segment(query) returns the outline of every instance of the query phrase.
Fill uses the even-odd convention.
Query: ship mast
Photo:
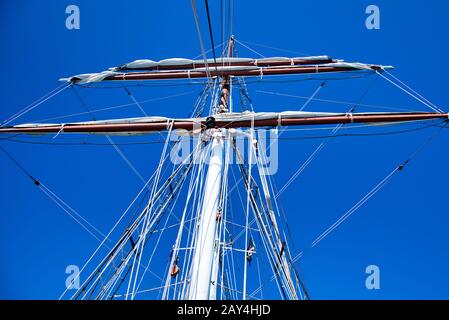
[[[221,185],[223,177],[224,141],[225,129],[219,129],[211,128],[204,134],[212,134],[211,142],[211,156],[209,161],[202,204],[202,209],[198,216],[198,227],[195,248],[190,275],[190,287],[187,298],[190,300],[199,300],[216,299],[218,267],[219,263],[220,245],[220,241],[217,235],[217,227],[221,220],[218,215]],[[230,77],[226,75],[221,77],[221,96],[218,108],[212,108],[212,112],[219,113],[223,113],[228,110],[230,86]],[[234,39],[231,35],[228,46],[228,58],[232,57]]]
[[[247,293],[246,282],[247,268],[256,247],[250,251],[251,235],[248,235],[248,218],[241,234],[245,234],[245,248],[233,249],[236,239],[232,234],[225,235],[227,223],[226,214],[228,156],[232,145],[236,157],[244,160],[235,144],[234,134],[246,135],[238,130],[245,128],[251,129],[249,148],[251,158],[258,148],[253,135],[256,129],[301,126],[372,124],[388,124],[437,120],[448,122],[449,114],[431,107],[434,112],[388,112],[352,113],[290,111],[276,112],[232,112],[232,77],[253,77],[329,73],[349,73],[356,72],[380,75],[391,67],[371,64],[348,63],[322,56],[295,58],[268,58],[258,59],[233,57],[234,38],[230,37],[227,56],[216,59],[195,60],[175,58],[158,61],[138,60],[103,72],[77,75],[66,79],[70,85],[104,82],[149,81],[161,79],[182,79],[201,78],[220,83],[219,87],[214,85],[211,111],[207,117],[202,117],[203,108],[208,99],[208,93],[201,96],[201,111],[188,118],[143,117],[137,118],[98,120],[83,122],[55,123],[29,123],[9,126],[9,121],[0,126],[0,134],[20,134],[41,135],[55,133],[54,138],[61,134],[137,135],[158,132],[186,131],[191,136],[199,135],[201,174],[191,188],[195,195],[191,203],[189,194],[170,261],[164,288],[164,299],[168,298],[172,287],[173,298],[195,300],[217,299],[217,292],[226,293],[233,292],[235,299],[241,292],[243,298],[253,298],[256,291]],[[151,234],[155,232],[166,210],[174,207],[177,198],[173,196],[180,191],[187,176],[193,169],[197,155],[196,150],[162,183],[156,178],[152,183],[152,193],[145,208],[135,217],[109,252],[100,262],[78,291],[73,295],[73,299],[95,298],[99,299],[124,297],[133,299],[148,267],[138,281],[138,272],[128,274],[137,264],[136,271],[140,266],[140,258]],[[255,154],[261,189],[251,172],[252,161],[250,157],[247,171],[244,161],[239,162],[239,168],[247,194],[246,219],[251,208],[267,259],[280,293],[284,299],[309,298],[293,264],[281,225],[276,222],[278,210],[272,188],[261,171],[259,159]],[[244,253],[243,292],[232,289],[237,288],[234,267],[224,266],[225,253],[237,251]],[[185,213],[189,204],[189,234],[186,247],[180,247]],[[203,165],[206,152],[210,154],[206,176],[203,184]],[[178,266],[178,253],[181,249],[185,251],[183,271]],[[125,279],[129,279],[127,294],[117,294]],[[230,281],[223,276],[230,270],[234,278]],[[172,281],[179,274],[183,275],[181,281]],[[221,284],[218,278],[221,270]],[[182,282],[182,289],[176,286]],[[105,283],[103,277],[109,277]]]

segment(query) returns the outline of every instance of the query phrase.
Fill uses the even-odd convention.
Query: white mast
[[[199,223],[192,265],[190,273],[190,288],[188,294],[188,300],[205,300],[209,299],[211,284],[212,267],[214,255],[216,232],[218,205],[220,194],[223,166],[223,158],[224,142],[220,131],[213,132],[212,143],[212,148],[205,185],[201,212],[199,214]]]
[[[194,255],[190,272],[190,288],[188,294],[188,300],[199,300],[216,299],[217,281],[220,245],[216,230],[220,195],[223,171],[224,143],[224,130],[216,129],[212,128],[212,142],[211,153],[204,191],[202,210],[198,216],[199,223],[194,251]],[[228,112],[229,108],[230,76],[222,76],[221,94],[219,108],[211,110],[216,113]],[[234,41],[234,37],[231,35],[228,45],[228,57],[232,56]]]

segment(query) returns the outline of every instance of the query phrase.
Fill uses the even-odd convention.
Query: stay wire
[[[73,219],[84,229],[97,240],[101,243],[101,239],[96,235],[103,236],[105,235],[87,220],[83,217],[74,209],[65,202],[58,196],[46,186],[42,183],[36,178],[11,154],[2,146],[0,144],[0,149],[17,167],[22,172],[32,181],[34,185],[38,187],[40,190]],[[84,221],[92,230],[91,230],[83,223],[80,220]],[[94,230],[97,234],[97,235],[93,232]],[[77,216],[78,218],[74,217]]]
[[[17,161],[4,147],[0,145],[0,148],[3,152],[19,169],[27,176],[31,179],[36,186],[40,186],[40,181],[38,180]]]
[[[312,241],[310,249],[317,245],[344,222],[354,213],[366,203],[370,199],[376,194],[385,186],[388,184],[388,183],[396,173],[400,172],[413,160],[440,135],[443,131],[443,129],[447,128],[448,121],[446,120],[444,126],[439,127],[439,129],[427,139],[404,161],[396,167],[383,179],[373,188],[360,200],[328,228]],[[305,251],[302,251],[292,260],[295,261],[302,257]]]
[[[215,46],[214,42],[212,25],[211,20],[209,8],[208,0],[205,0],[205,4],[207,16],[208,22],[209,32],[212,48],[213,55],[214,59],[214,63],[216,64],[216,59]]]
[[[118,154],[122,159],[139,179],[144,185],[146,181],[146,180],[121,150],[115,143],[112,138],[108,135],[104,135],[110,144],[116,151]],[[72,85],[73,90],[75,93],[78,99],[85,109],[89,114],[94,122],[96,119],[85,102]],[[133,98],[132,94],[130,96]],[[137,105],[139,105],[136,100]]]

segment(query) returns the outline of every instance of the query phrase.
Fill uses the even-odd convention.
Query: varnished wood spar
[[[289,67],[285,66],[261,68],[245,70],[219,69],[209,68],[211,77],[250,76],[259,77],[263,76],[278,75],[305,74],[341,72],[347,72],[359,70],[361,69],[350,67],[340,67],[317,65],[312,66],[293,66]],[[179,70],[177,71],[140,72],[133,72],[109,76],[101,81],[127,81],[150,80],[175,79],[206,78],[208,77],[207,71],[187,70]],[[382,66],[370,66],[373,71],[382,69]],[[78,78],[74,77],[70,80],[76,83],[77,79]]]
[[[294,118],[254,120],[254,127],[297,126],[308,125],[337,124],[358,123],[388,123],[437,119],[448,119],[449,113],[387,113],[365,114],[346,114],[327,116],[299,117]],[[39,134],[64,132],[69,133],[140,133],[162,131],[166,131],[168,123],[166,120],[162,122],[154,122],[94,124],[75,124],[53,125],[42,127],[6,127],[0,128],[0,133],[31,133]],[[245,120],[233,121],[228,120],[224,121],[215,121],[215,128],[246,128],[251,127],[251,120]],[[173,119],[173,129],[177,129],[192,130],[200,127],[206,128],[205,121],[198,122],[192,121],[179,120]]]
[[[242,67],[246,66],[251,67],[261,67],[278,66],[301,65],[307,65],[324,64],[337,62],[332,59],[314,59],[294,58],[286,60],[283,59],[281,60],[274,58],[264,58],[262,61],[255,59],[252,61],[244,61],[216,62],[209,62],[207,67],[211,68],[224,66],[237,67]],[[141,68],[129,68],[125,66],[119,67],[116,69],[125,71],[132,70],[151,70],[155,71],[164,70],[174,70],[187,69],[202,68],[206,67],[205,62],[197,62],[193,63],[184,64],[176,65],[159,65],[151,67]]]

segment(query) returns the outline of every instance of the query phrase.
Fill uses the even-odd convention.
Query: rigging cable
[[[1,126],[5,126],[22,116],[31,111],[43,103],[47,101],[60,93],[70,86],[70,84],[64,84],[60,86],[59,86],[45,95],[21,110],[2,122]]]
[[[136,99],[134,96],[127,87],[123,86],[125,87],[123,87],[126,92],[128,95],[133,101],[144,115],[145,116],[147,117],[148,116],[147,114],[140,104]]]
[[[124,161],[133,172],[141,181],[145,185],[146,181],[137,169],[120,149],[109,135],[105,135],[106,138],[113,147],[118,154]],[[82,98],[72,85],[72,88],[80,102],[89,114],[93,120],[94,121],[96,121],[96,119],[91,112],[90,109]],[[63,130],[63,126],[62,129],[60,130]]]
[[[322,149],[327,145],[331,138],[326,138],[312,153],[302,165],[298,169],[285,184],[275,195],[275,199],[277,199],[293,182],[308,166]],[[363,101],[366,96],[371,90],[377,81],[378,76],[363,93],[359,99],[359,103]],[[326,82],[323,82],[320,88],[317,89],[313,95],[306,101],[306,105],[315,97],[319,90],[319,89],[324,86]],[[343,124],[339,124],[332,130],[331,135],[335,135],[344,125]],[[353,113],[358,105],[359,104],[355,104],[347,111],[347,115]]]
[[[434,107],[430,104],[428,103],[418,96],[412,93],[384,75],[380,72],[376,70],[375,72],[384,79],[386,80],[407,94],[423,104],[428,107],[432,110],[436,112],[440,113],[444,112],[442,110],[436,107]]]
[[[240,40],[241,43],[244,43],[248,45],[258,46],[258,47],[270,49],[284,52],[289,53],[298,54],[308,56],[310,56],[310,54],[302,52],[295,51],[279,48],[265,45],[252,42],[244,41]]]
[[[207,16],[208,22],[209,32],[212,48],[213,55],[214,59],[214,63],[216,64],[216,57],[214,41],[213,36],[213,32],[210,15],[208,0],[205,0],[205,4]],[[217,65],[215,68],[217,69]]]
[[[441,112],[443,112],[443,110],[427,99],[423,96],[417,92],[412,88],[399,79],[387,70],[384,70],[384,72],[404,86],[419,97],[430,104]]]
[[[361,207],[379,191],[387,184],[396,173],[400,172],[429,145],[435,138],[441,134],[448,123],[446,119],[446,125],[441,127],[422,144],[418,147],[416,151],[411,154],[403,163],[399,165],[395,168],[359,201],[345,213],[333,224],[318,236],[311,244],[311,248],[316,246],[345,221],[355,212]],[[302,250],[292,261],[297,261],[305,253]]]
[[[262,58],[266,58],[266,57],[257,51],[247,46],[243,43],[240,41],[236,39],[235,40],[235,41],[247,49],[256,54]]]
[[[83,107],[86,111],[87,115],[88,113],[94,122],[95,121],[97,120],[92,113],[90,109],[81,97],[73,85],[71,85],[71,87],[77,98],[80,102]]]
[[[85,115],[90,115],[94,113],[102,112],[112,110],[119,109],[127,107],[130,107],[135,105],[135,103],[125,103],[127,104],[114,105],[112,106],[95,109],[84,112],[75,113],[66,115],[48,118],[36,120],[37,121],[31,122],[33,123],[49,121],[61,119],[78,116]],[[140,104],[156,101],[159,101],[173,98],[188,95],[192,93],[193,93],[193,91],[190,91],[162,97],[153,98],[140,101],[137,102]]]
[[[364,104],[348,101],[333,100],[316,98],[312,100],[314,101],[328,103],[346,105],[352,105],[357,104],[358,107],[375,108],[388,110],[399,111],[404,111],[409,112],[416,111],[418,110],[396,107],[382,105]],[[310,97],[287,94],[276,92],[260,90],[256,90],[256,92],[266,94],[280,96],[295,98],[307,100]]]
[[[83,228],[97,240],[101,243],[101,240],[98,235],[104,237],[104,234],[100,230],[95,227],[88,221],[84,218],[74,209],[65,202],[46,186],[42,182],[38,180],[17,161],[4,147],[0,145],[0,149],[34,184],[36,186],[51,200],[63,210]]]
[[[191,0],[192,11],[193,11],[195,23],[199,40],[201,50],[203,57],[204,62],[205,64],[206,72],[208,79],[208,81],[209,86],[212,80],[208,64],[207,57],[202,38],[201,33],[201,31],[196,7],[195,0]]]

